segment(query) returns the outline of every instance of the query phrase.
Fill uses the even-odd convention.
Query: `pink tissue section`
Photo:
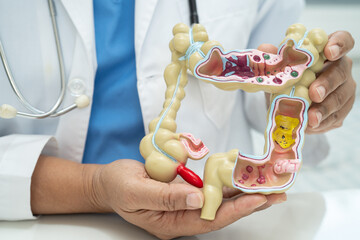
[[[299,99],[295,99],[288,97],[281,97],[276,100],[272,114],[269,121],[270,126],[267,135],[268,149],[264,155],[260,157],[256,157],[239,153],[233,174],[233,185],[243,191],[261,189],[270,189],[274,190],[278,189],[282,189],[290,185],[294,180],[294,174],[299,170],[301,163],[299,159],[300,144],[302,136],[299,131],[304,128],[304,116],[306,107],[304,101]],[[296,142],[287,148],[283,148],[272,139],[272,134],[278,127],[275,122],[275,117],[278,115],[285,115],[290,117],[299,119],[299,124],[293,131],[293,136]]]
[[[300,166],[300,164],[299,160],[295,159],[283,159],[281,160],[277,160],[275,163],[274,168],[274,172],[278,174],[289,173],[294,173],[298,171]]]
[[[203,79],[223,83],[229,82],[248,83],[256,85],[266,85],[275,86],[284,85],[288,80],[299,78],[309,65],[312,59],[311,55],[305,51],[297,49],[293,46],[287,46],[285,43],[281,48],[278,55],[264,52],[258,50],[232,51],[224,54],[221,49],[215,46],[211,51],[207,60],[199,64],[195,69],[196,75]]]
[[[190,158],[193,159],[200,159],[204,157],[209,151],[209,150],[203,143],[200,139],[196,139],[192,134],[188,133],[181,133],[180,135],[181,141],[185,148],[188,152]]]

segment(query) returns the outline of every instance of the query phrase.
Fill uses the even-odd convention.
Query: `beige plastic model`
[[[195,186],[202,187],[202,181],[195,174],[185,167],[188,158],[196,160],[204,157],[208,152],[208,150],[201,140],[196,139],[189,133],[176,133],[177,126],[175,121],[177,112],[179,110],[181,101],[185,96],[184,88],[188,82],[187,75],[187,61],[179,60],[186,52],[190,45],[189,28],[186,24],[177,24],[173,30],[174,37],[170,43],[170,49],[172,53],[172,62],[165,68],[164,76],[167,87],[163,109],[159,116],[151,121],[149,125],[149,134],[144,137],[140,144],[140,151],[145,160],[145,168],[150,177],[157,180],[165,182],[170,182],[179,174],[187,181]],[[207,41],[208,37],[204,29],[200,24],[193,27],[193,37],[194,41]],[[208,50],[217,43],[206,44]],[[204,47],[203,51],[207,52]]]
[[[239,150],[232,150],[226,153],[220,153],[210,156],[206,163],[204,175],[204,189],[205,201],[200,218],[211,220],[215,218],[216,212],[222,201],[222,186],[237,188],[247,193],[260,193],[267,194],[284,192],[291,186],[301,165],[301,150],[304,140],[304,133],[307,122],[307,111],[311,102],[308,95],[308,87],[315,79],[315,73],[321,70],[325,59],[323,49],[327,42],[327,36],[325,32],[319,29],[314,29],[308,32],[302,24],[295,24],[289,27],[277,54],[266,53],[258,50],[237,50],[225,52],[217,41],[209,41],[204,27],[197,24],[190,29],[184,24],[177,24],[173,30],[174,37],[169,44],[172,52],[172,62],[167,67],[164,75],[167,86],[166,97],[163,110],[158,117],[151,122],[149,126],[150,133],[141,141],[140,148],[141,153],[145,159],[145,168],[151,178],[166,182],[172,181],[178,173],[187,181],[195,186],[202,187],[201,179],[185,167],[188,158],[199,159],[205,156],[208,150],[201,141],[196,139],[190,134],[177,134],[175,119],[181,101],[185,95],[184,88],[187,83],[187,69],[191,70],[195,77],[224,90],[233,90],[242,89],[249,92],[262,91],[271,93],[271,104],[268,111],[268,125],[265,131],[265,138],[266,142],[263,156],[254,156],[242,154]]]
[[[306,68],[292,80],[277,89],[273,86],[255,85],[256,90],[260,89],[266,92],[271,92],[271,105],[268,112],[268,127],[265,132],[266,145],[265,146],[264,156],[259,157],[242,155],[237,149],[224,153],[214,154],[206,162],[204,177],[204,187],[205,203],[201,214],[201,218],[209,220],[214,220],[216,212],[222,201],[222,190],[223,186],[234,188],[238,188],[245,192],[252,193],[260,193],[267,194],[284,192],[293,184],[296,172],[299,170],[301,162],[301,153],[306,125],[308,107],[311,103],[308,93],[308,87],[315,79],[315,73],[322,69],[325,58],[323,53],[323,49],[327,42],[328,37],[325,32],[319,29],[313,29],[304,37],[306,30],[304,25],[296,24],[289,27],[283,42],[288,47],[293,47],[292,45],[298,43],[302,40],[302,44],[297,48],[308,50],[312,56],[312,64],[310,68]],[[306,60],[299,52],[291,52],[287,50],[290,55],[286,61]],[[241,84],[237,83],[229,84],[234,89],[235,85],[242,89]],[[252,91],[251,86],[248,84],[243,90]],[[291,38],[295,41],[286,41]],[[268,68],[272,71],[277,68]],[[280,71],[285,68],[280,68]]]

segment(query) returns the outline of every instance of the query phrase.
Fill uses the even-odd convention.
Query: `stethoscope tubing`
[[[17,112],[16,115],[29,118],[35,118],[40,119],[50,117],[56,117],[64,114],[76,108],[77,106],[75,103],[63,109],[58,110],[64,99],[66,86],[65,76],[64,63],[61,45],[59,37],[58,27],[56,19],[56,13],[54,5],[53,0],[48,0],[48,4],[53,30],[55,40],[59,66],[60,76],[60,91],[59,96],[57,100],[50,110],[46,112],[38,109],[30,104],[23,95],[19,89],[12,75],[5,53],[5,52],[2,44],[0,40],[0,56],[3,63],[6,74],[10,84],[15,94],[22,105],[33,113]]]
[[[60,91],[59,96],[57,100],[50,110],[46,112],[39,109],[30,104],[24,96],[18,87],[11,72],[5,53],[3,46],[0,39],[0,57],[2,61],[8,80],[11,86],[13,91],[21,104],[32,113],[21,112],[17,111],[14,107],[6,104],[0,107],[0,113],[1,117],[6,118],[10,118],[18,116],[29,118],[41,119],[49,117],[57,117],[61,115],[65,114],[76,108],[82,108],[88,106],[89,102],[89,98],[85,95],[82,95],[77,98],[74,104],[71,105],[60,110],[59,109],[64,100],[66,84],[65,77],[64,63],[61,45],[56,17],[56,11],[55,6],[53,0],[48,0],[48,6],[50,14],[54,37],[55,41],[60,73]],[[191,25],[198,23],[199,21],[196,4],[196,0],[189,0],[190,15],[190,19]],[[1,113],[1,109],[11,109],[9,113],[3,114]]]
[[[199,22],[199,19],[197,9],[196,0],[189,0],[190,19],[190,23],[191,25],[196,24],[200,23]]]

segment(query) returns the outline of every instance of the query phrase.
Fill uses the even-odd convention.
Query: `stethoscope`
[[[0,39],[0,57],[4,67],[7,77],[12,89],[19,101],[23,106],[29,110],[29,112],[20,112],[14,107],[8,104],[4,104],[0,106],[0,118],[10,119],[17,116],[35,119],[41,119],[51,117],[57,117],[65,114],[77,108],[84,108],[88,106],[90,102],[89,97],[85,95],[81,95],[77,97],[72,105],[59,109],[64,99],[66,86],[64,64],[58,29],[56,17],[55,8],[53,0],[48,0],[48,6],[51,18],[52,25],[56,46],[57,53],[60,72],[60,92],[59,96],[57,100],[50,110],[46,111],[46,112],[39,109],[30,104],[23,95],[17,85],[12,74],[3,48],[2,44]],[[190,16],[190,21],[192,25],[199,22],[196,4],[196,0],[189,0]]]
[[[8,80],[11,86],[13,91],[21,104],[29,110],[29,112],[20,112],[14,107],[8,104],[3,104],[0,108],[0,118],[4,118],[9,119],[18,116],[30,118],[41,119],[51,117],[57,117],[67,113],[74,109],[87,107],[89,105],[90,101],[89,97],[85,95],[81,95],[77,97],[72,105],[59,109],[64,99],[66,86],[64,66],[62,51],[60,44],[59,35],[57,24],[55,9],[54,5],[53,0],[48,0],[48,6],[51,18],[52,25],[56,46],[57,53],[60,72],[60,92],[59,96],[57,100],[50,110],[46,111],[43,111],[35,107],[28,102],[19,89],[14,79],[9,66],[1,41],[0,42],[0,57],[2,61]]]

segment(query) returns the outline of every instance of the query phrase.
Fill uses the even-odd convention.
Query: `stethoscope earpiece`
[[[17,109],[14,107],[8,104],[4,104],[0,106],[0,118],[7,119],[11,119],[15,117],[16,117],[17,113]]]
[[[84,95],[80,95],[80,96],[76,98],[75,103],[78,109],[79,108],[84,108],[88,106],[90,102],[90,100],[88,96]]]

